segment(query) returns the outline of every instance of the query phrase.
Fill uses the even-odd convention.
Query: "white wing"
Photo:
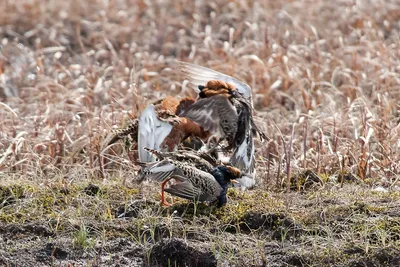
[[[245,138],[241,144],[235,149],[231,158],[230,163],[234,166],[239,169],[243,172],[248,174],[247,176],[236,180],[240,183],[242,188],[248,188],[254,186],[255,182],[254,178],[255,170],[255,152],[254,141],[252,132],[250,128]]]
[[[150,148],[155,150],[159,150],[161,145],[163,141],[168,135],[172,129],[172,125],[166,122],[159,120],[156,113],[154,105],[151,104],[143,110],[139,118],[138,131],[138,154],[140,162],[151,162],[155,161],[154,157],[150,153],[143,148],[145,147]]]
[[[198,85],[205,85],[208,81],[213,80],[218,80],[229,83],[235,85],[237,91],[244,95],[247,100],[252,104],[252,98],[251,89],[249,85],[234,78],[225,74],[218,72],[208,68],[193,64],[179,61],[180,67],[182,71],[186,76],[186,79],[189,80],[191,88],[198,92]]]

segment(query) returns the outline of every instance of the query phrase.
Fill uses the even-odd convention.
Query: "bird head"
[[[236,90],[235,86],[229,83],[221,81],[222,80],[211,80],[207,82],[205,86],[201,85],[197,86],[200,91],[199,96],[200,98],[204,98],[211,97],[217,95],[225,95],[228,97],[233,95]]]
[[[221,185],[222,189],[220,196],[218,198],[217,206],[220,207],[226,204],[227,202],[227,196],[226,196],[229,185],[230,186],[233,179],[242,177],[241,176],[241,171],[236,168],[231,166],[219,165],[213,169],[211,173],[219,184]]]

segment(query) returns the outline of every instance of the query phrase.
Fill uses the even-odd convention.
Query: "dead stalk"
[[[293,123],[292,128],[291,136],[287,153],[285,154],[287,155],[286,162],[287,181],[287,187],[286,191],[289,192],[290,192],[291,180],[291,159],[293,144],[294,135],[295,123]]]

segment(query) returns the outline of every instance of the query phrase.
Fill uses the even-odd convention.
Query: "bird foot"
[[[161,206],[162,205],[167,207],[172,206],[168,203],[163,199],[161,202]]]

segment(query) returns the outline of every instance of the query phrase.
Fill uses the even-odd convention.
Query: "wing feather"
[[[234,151],[229,163],[238,168],[243,172],[251,175],[245,179],[236,179],[244,188],[251,187],[255,184],[255,180],[251,178],[255,172],[255,150],[254,143],[253,134],[250,128],[245,138],[243,141]]]
[[[172,125],[159,119],[155,110],[155,106],[151,104],[142,112],[139,118],[138,131],[138,151],[139,161],[144,162],[151,162],[155,161],[155,160],[151,153],[145,150],[144,147],[150,148],[155,150],[159,150],[161,145],[163,141],[168,135],[172,129]]]
[[[233,125],[237,120],[237,113],[236,109],[229,101],[225,96],[221,95],[217,95],[209,98],[200,99],[183,111],[179,116],[186,117],[200,125],[205,131],[209,131],[213,133],[220,131],[220,114],[222,113],[229,114],[229,116],[224,116],[226,120],[231,120]]]
[[[174,184],[164,189],[164,191],[173,195],[183,198],[191,200],[204,201],[214,201],[216,197],[209,194],[196,187],[189,181],[185,181],[180,183]]]
[[[148,163],[141,171],[141,175],[138,180],[140,182],[146,179],[158,182],[163,182],[169,178],[172,174],[176,172],[176,167],[174,164],[167,160],[163,160],[158,162]]]
[[[182,72],[186,75],[186,79],[190,81],[190,87],[197,91],[198,85],[205,85],[208,81],[213,80],[220,80],[235,85],[237,91],[243,94],[248,101],[252,104],[252,97],[251,90],[250,86],[245,83],[238,80],[230,76],[213,70],[208,68],[193,64],[179,61]]]
[[[255,178],[254,180],[255,174],[254,172],[253,174],[249,174],[245,175],[238,179],[234,179],[241,184],[240,185],[240,186],[243,192],[246,188],[252,188],[256,183]]]
[[[198,188],[194,187],[192,183],[188,181],[183,182],[171,185],[167,188],[164,189],[164,191],[173,195],[183,198],[191,200],[200,200],[201,192],[202,191]]]

